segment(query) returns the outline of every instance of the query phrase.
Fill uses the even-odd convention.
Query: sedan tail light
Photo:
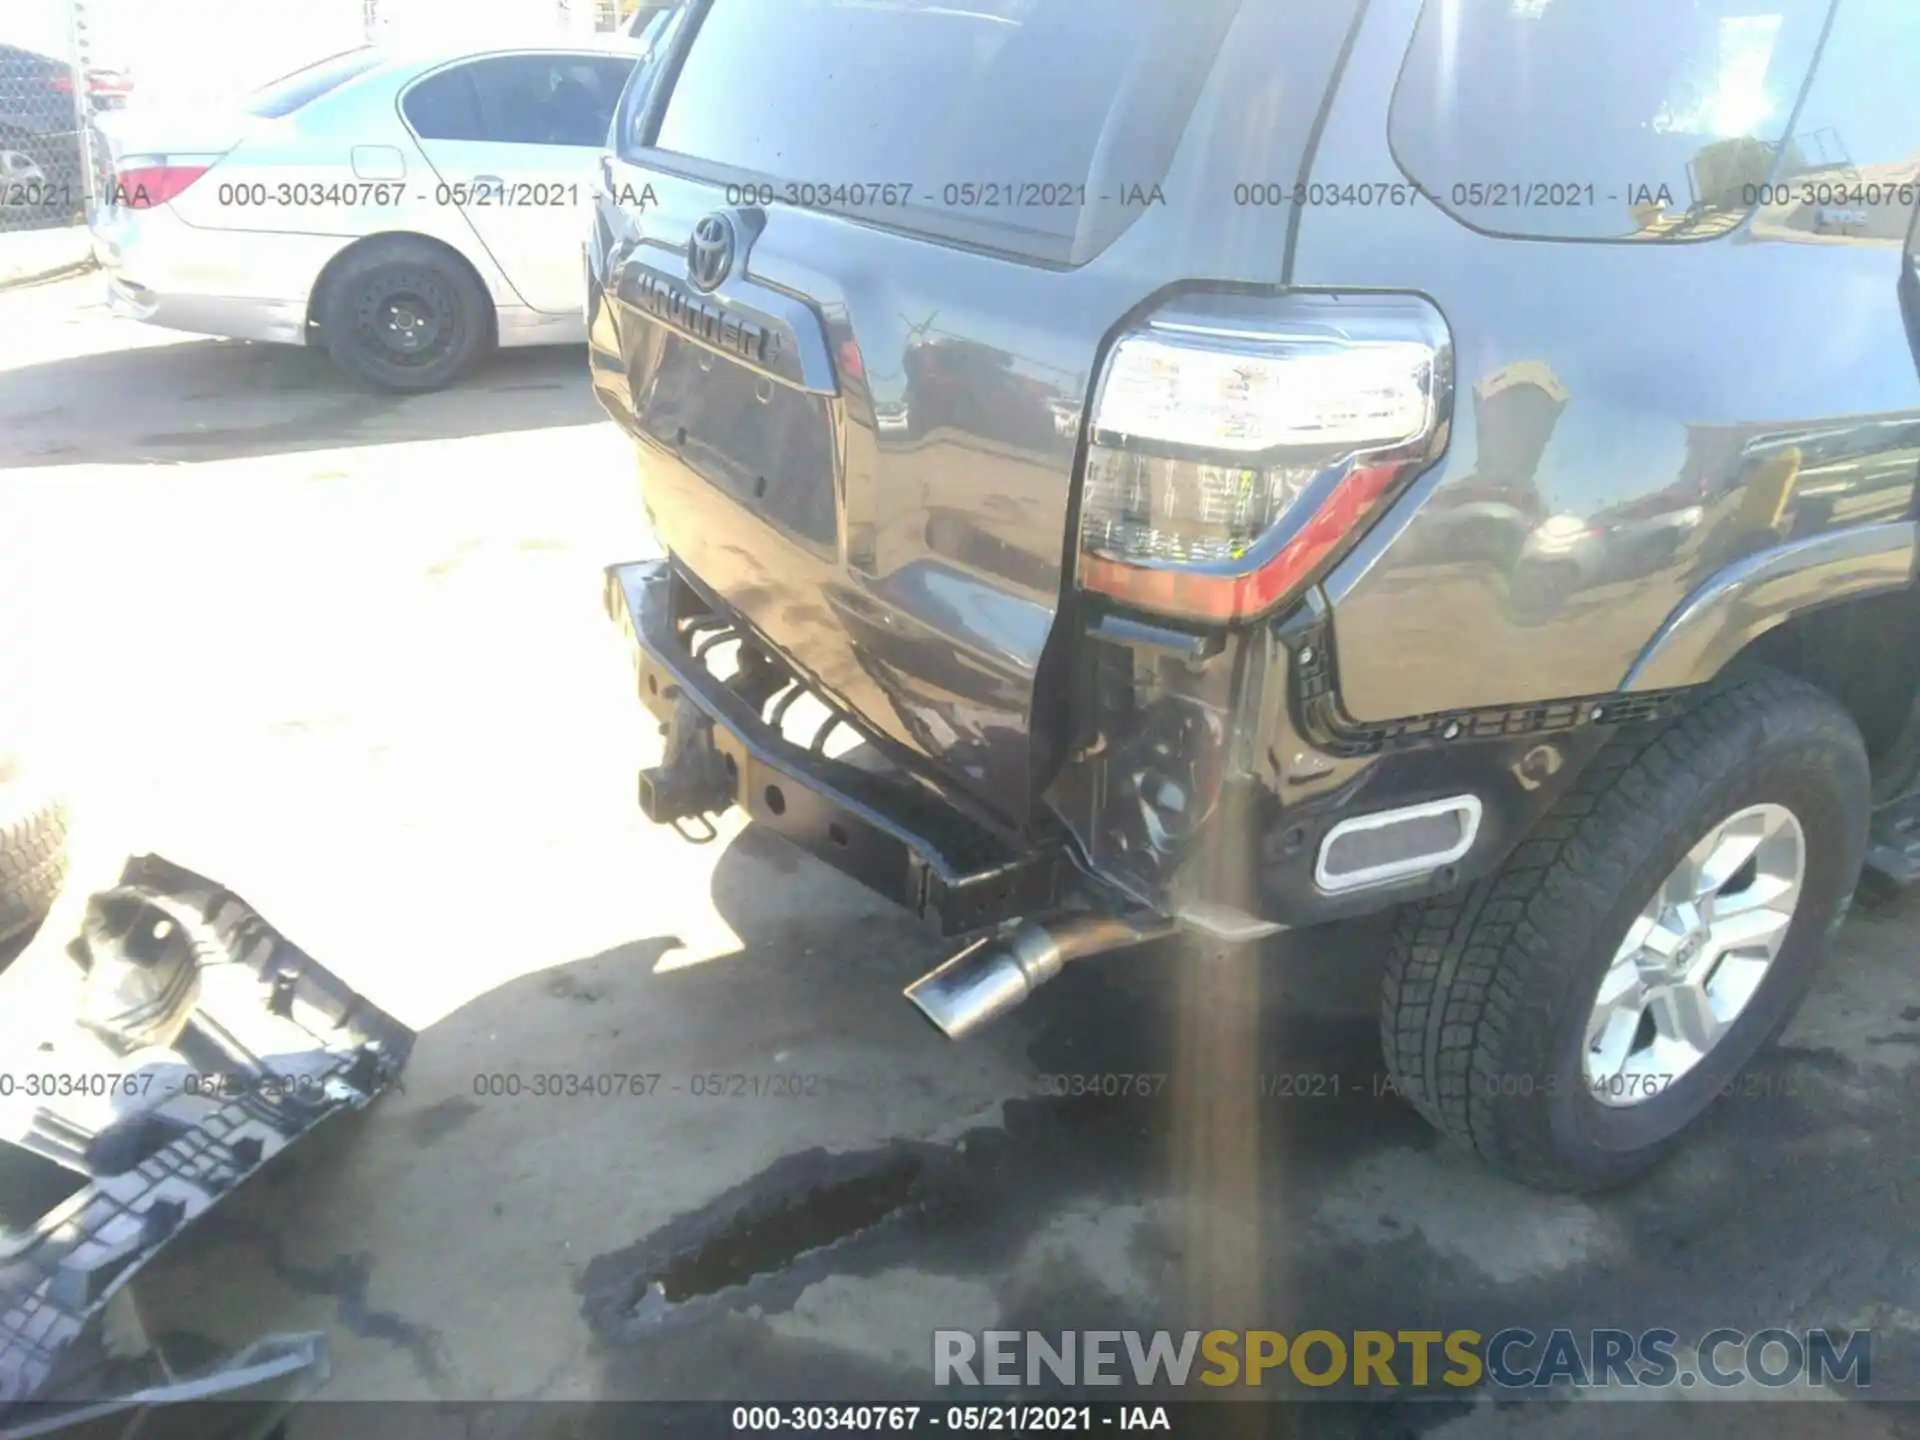
[[[1253,619],[1297,593],[1345,550],[1382,506],[1445,449],[1451,403],[1451,349],[1445,322],[1431,304],[1418,296],[1304,294],[1272,299],[1221,296],[1183,302],[1115,343],[1096,391],[1081,499],[1079,584],[1145,610],[1214,624]]]
[[[146,163],[121,168],[116,173],[111,197],[114,204],[130,209],[155,208],[175,198],[211,168],[207,165],[175,165]]]

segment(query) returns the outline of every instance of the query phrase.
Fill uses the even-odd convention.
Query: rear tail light
[[[1081,500],[1080,585],[1131,605],[1180,618],[1227,624],[1253,618],[1300,591],[1358,536],[1366,520],[1444,450],[1451,402],[1451,354],[1445,322],[1431,304],[1416,296],[1312,294],[1264,300],[1230,296],[1185,302],[1116,342],[1096,392]]]
[[[208,171],[209,165],[193,165],[142,164],[119,169],[116,174],[111,198],[114,204],[131,209],[153,208],[172,200]]]

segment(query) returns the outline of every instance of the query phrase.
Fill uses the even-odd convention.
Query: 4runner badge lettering
[[[637,300],[640,307],[681,332],[756,364],[765,365],[778,348],[777,341],[764,326],[738,316],[717,302],[704,300],[669,279],[643,270],[639,276]]]

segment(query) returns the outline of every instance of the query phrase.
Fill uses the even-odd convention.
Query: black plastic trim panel
[[[1698,693],[1698,687],[1567,697],[1512,705],[1431,713],[1372,723],[1359,722],[1346,712],[1339,693],[1337,663],[1330,611],[1317,592],[1280,623],[1276,633],[1289,655],[1287,691],[1291,718],[1301,737],[1326,754],[1343,758],[1362,758],[1396,750],[1436,746],[1457,741],[1523,737],[1595,726],[1611,727],[1664,721],[1686,710]]]

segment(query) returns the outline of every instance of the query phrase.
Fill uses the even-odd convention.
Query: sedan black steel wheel
[[[410,392],[434,390],[454,382],[491,344],[490,300],[462,263],[424,242],[401,239],[374,242],[350,254],[326,283],[321,312],[321,340],[337,363],[357,377],[386,389]]]

